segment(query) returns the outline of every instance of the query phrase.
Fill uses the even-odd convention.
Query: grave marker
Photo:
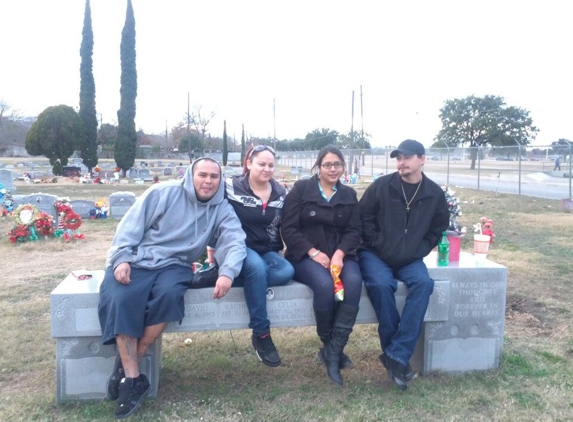
[[[124,216],[128,209],[132,206],[136,199],[135,193],[131,192],[123,191],[119,191],[121,192],[116,192],[110,195],[110,217],[120,219]]]

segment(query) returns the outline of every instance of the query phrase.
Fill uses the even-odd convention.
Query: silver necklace
[[[406,204],[406,211],[409,212],[410,210],[410,205],[414,200],[419,190],[421,185],[422,179],[421,179],[410,201],[408,201],[403,185],[402,181],[401,184],[401,186],[403,194]]]

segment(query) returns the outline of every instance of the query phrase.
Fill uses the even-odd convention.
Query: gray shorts
[[[173,265],[155,270],[150,270],[131,267],[131,282],[127,284],[121,284],[115,279],[113,267],[106,269],[104,279],[100,287],[100,298],[98,309],[103,344],[115,344],[117,335],[123,334],[136,338],[141,338],[145,327],[167,322],[180,321],[184,318],[184,295],[186,290],[190,288],[193,277],[192,269],[186,266]]]

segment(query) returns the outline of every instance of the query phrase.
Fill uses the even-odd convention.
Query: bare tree
[[[207,127],[215,115],[216,113],[212,111],[208,113],[202,110],[202,106],[195,106],[193,111],[188,111],[186,119],[193,127],[199,136],[201,143],[203,147],[202,155],[204,155],[205,143],[205,139],[207,132]]]
[[[19,117],[18,111],[13,108],[10,104],[3,99],[0,99],[0,127],[8,120],[17,120]]]

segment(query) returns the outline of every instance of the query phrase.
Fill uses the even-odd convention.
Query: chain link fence
[[[523,187],[528,184],[557,187],[558,196],[572,196],[572,147],[570,146],[502,147],[436,148],[426,149],[426,163],[423,171],[440,183],[448,185],[464,180],[468,187],[491,189],[491,180],[501,183],[511,183],[515,188],[515,193],[522,194]],[[378,177],[396,171],[395,160],[389,157],[393,148],[375,148],[370,150],[343,150],[347,170],[350,175],[355,174],[362,180],[372,180]],[[319,151],[279,151],[277,161],[279,166],[290,168],[292,174],[309,174],[316,160]]]

